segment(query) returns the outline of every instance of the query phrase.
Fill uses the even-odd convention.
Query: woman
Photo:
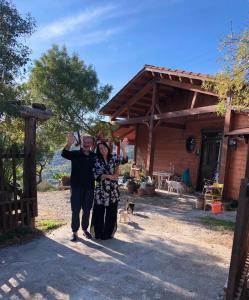
[[[95,191],[93,212],[92,216],[91,231],[92,235],[97,239],[108,239],[113,238],[117,228],[117,214],[118,202],[120,198],[120,195],[118,187],[118,169],[119,165],[127,162],[128,160],[126,149],[127,140],[124,140],[121,144],[121,149],[123,153],[123,158],[116,155],[112,155],[109,146],[103,141],[99,142],[97,146],[97,157],[95,163],[94,170],[94,174],[96,182]]]

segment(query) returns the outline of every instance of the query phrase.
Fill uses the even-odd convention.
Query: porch
[[[135,161],[136,165],[145,169],[148,175],[152,176],[156,172],[169,172],[173,165],[175,174],[179,176],[188,168],[190,172],[191,183],[194,190],[202,190],[204,178],[217,181],[224,184],[224,198],[238,199],[240,182],[245,174],[245,163],[247,151],[247,146],[244,139],[237,140],[236,148],[230,143],[231,139],[227,134],[239,128],[249,127],[249,122],[245,113],[239,113],[231,109],[228,110],[225,116],[217,116],[216,111],[216,106],[218,99],[214,92],[203,88],[203,82],[212,81],[212,76],[197,73],[168,69],[146,65],[101,109],[100,114],[109,115],[112,124],[119,125],[119,129],[114,134],[120,138],[127,137],[135,146]]]

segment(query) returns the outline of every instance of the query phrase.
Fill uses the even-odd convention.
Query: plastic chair
[[[224,184],[217,183],[213,183],[213,184],[206,187],[204,193],[204,210],[206,210],[206,206],[208,205],[212,207],[212,204],[217,201],[222,201],[223,192]]]

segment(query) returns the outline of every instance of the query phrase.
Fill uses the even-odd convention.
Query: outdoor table
[[[174,174],[173,172],[167,171],[154,171],[152,176],[157,178],[158,185],[158,187],[160,190],[163,185],[163,181],[166,180],[170,180],[170,179]]]

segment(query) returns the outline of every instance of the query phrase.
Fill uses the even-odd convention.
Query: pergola
[[[52,116],[52,112],[44,107],[43,106],[34,104],[33,107],[21,107],[20,112],[20,116],[24,118],[25,126],[24,151],[22,153],[11,150],[6,152],[0,151],[0,233],[17,227],[21,225],[34,226],[34,219],[37,215],[37,198],[36,175],[36,127],[37,121],[46,121]],[[11,162],[12,170],[12,182],[8,189],[4,183],[5,174],[3,166],[6,161]],[[21,159],[23,162],[23,183],[22,192],[20,193],[17,182],[17,160]]]

